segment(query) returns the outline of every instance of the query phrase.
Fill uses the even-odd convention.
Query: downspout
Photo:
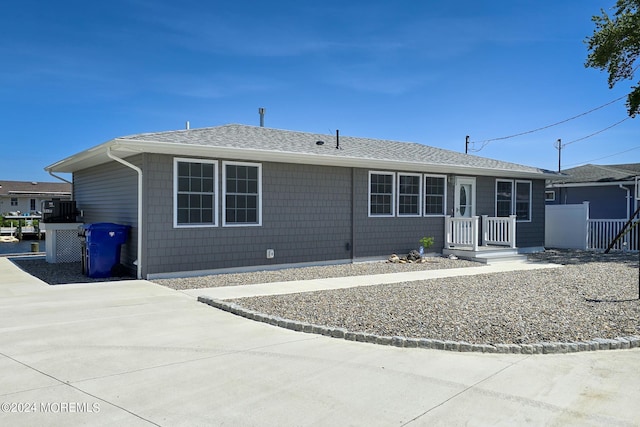
[[[351,168],[351,230],[351,263],[355,262],[356,246],[356,233],[355,228],[356,224],[356,218],[355,211],[356,213],[355,204],[356,191],[355,186],[355,174],[356,176],[355,168]]]
[[[70,181],[66,179],[54,174],[51,170],[47,170],[48,173],[53,177],[57,179],[72,185],[74,184]]]
[[[114,155],[111,151],[111,147],[107,147],[107,151],[106,153],[108,157],[136,171],[138,176],[138,196],[137,219],[138,224],[137,243],[137,260],[135,263],[137,266],[137,278],[142,280],[142,239],[143,235],[142,230],[142,194],[143,174],[140,168]]]
[[[619,184],[619,188],[625,190],[626,190],[627,195],[626,196],[626,212],[627,210],[626,219],[630,219],[631,213],[630,198],[631,200],[630,192],[632,191],[627,187],[626,187],[621,184]]]

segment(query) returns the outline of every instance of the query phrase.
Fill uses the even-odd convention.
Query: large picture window
[[[394,187],[395,173],[379,172],[369,171],[369,216],[394,216]]]
[[[446,199],[446,176],[425,175],[425,182],[424,215],[445,215]]]
[[[419,216],[421,207],[421,186],[422,176],[419,174],[398,174],[398,216]]]
[[[244,225],[261,225],[261,165],[252,163],[223,162],[223,199],[224,207],[223,226]]]
[[[512,215],[516,215],[518,221],[531,221],[531,181],[496,180],[496,216],[501,217]]]
[[[178,227],[213,226],[217,226],[217,198],[216,194],[217,182],[217,162],[209,160],[175,158],[174,163],[174,226]]]

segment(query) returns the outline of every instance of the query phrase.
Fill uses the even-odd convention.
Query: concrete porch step
[[[523,254],[519,254],[517,248],[488,247],[479,247],[477,251],[466,248],[457,248],[443,249],[443,256],[454,255],[461,259],[465,259],[487,264],[491,264],[499,262],[526,262],[528,258]]]

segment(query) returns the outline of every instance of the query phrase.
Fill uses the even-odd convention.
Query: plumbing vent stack
[[[264,122],[265,108],[260,107],[258,110],[260,117],[260,127],[264,127]]]

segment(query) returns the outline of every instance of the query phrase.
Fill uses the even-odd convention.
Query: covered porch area
[[[445,216],[445,239],[443,251],[443,255],[454,255],[460,258],[486,263],[508,261],[526,261],[527,257],[519,253],[516,243],[516,215],[505,217],[490,217],[486,215],[481,216],[461,217]]]

